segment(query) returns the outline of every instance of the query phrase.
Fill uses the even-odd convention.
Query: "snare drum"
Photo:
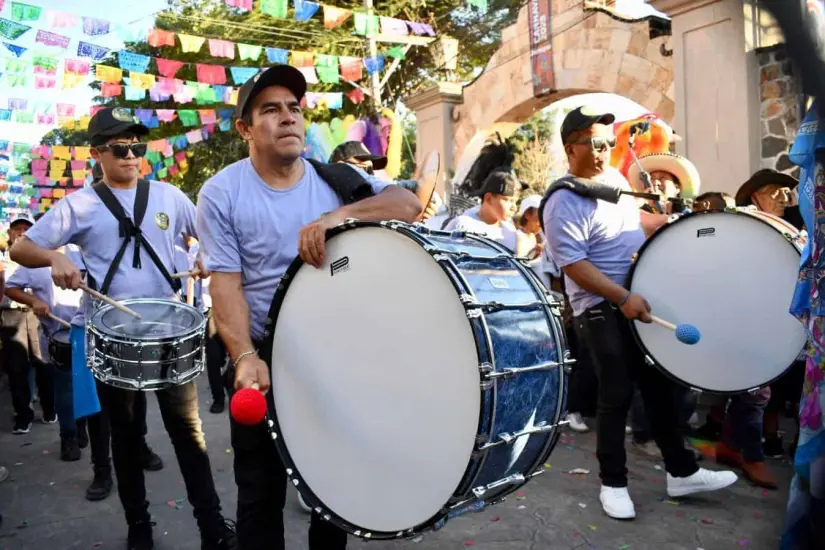
[[[143,319],[137,319],[109,305],[105,305],[94,313],[87,325],[87,363],[100,382],[124,389],[142,391],[152,391],[189,382],[201,373],[205,364],[205,335],[206,319],[198,309],[181,302],[157,299],[131,299],[120,302],[140,314]]]
[[[58,369],[71,371],[72,365],[72,349],[70,335],[70,329],[61,329],[54,332],[49,338],[49,342],[48,349],[51,362],[55,364]]]
[[[632,323],[633,330],[650,364],[654,364],[681,383],[695,389],[722,394],[735,394],[764,387],[782,375],[796,359],[807,340],[803,325],[788,312],[797,280],[802,248],[798,230],[777,217],[748,209],[696,213],[684,216],[657,231],[642,247],[629,275],[629,289],[645,297],[656,315],[671,322],[694,324],[701,332],[701,339],[696,345],[687,346],[678,342],[672,332],[656,324]]]
[[[275,294],[260,355],[272,365],[270,432],[292,481],[307,502],[325,518],[353,535],[374,539],[401,538],[442,526],[449,518],[496,503],[540,473],[556,441],[566,393],[564,364],[569,361],[557,304],[550,301],[534,275],[501,246],[485,238],[460,232],[451,233],[398,223],[350,222],[329,232],[325,265],[320,270],[296,260],[286,272]]]

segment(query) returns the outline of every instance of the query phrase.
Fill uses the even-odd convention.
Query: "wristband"
[[[617,304],[619,306],[617,307],[622,307],[628,300],[629,298],[632,293],[628,291],[628,292],[624,298]]]
[[[254,351],[247,351],[240,354],[234,361],[232,365],[234,370],[235,367],[236,368],[240,361],[244,358],[251,355],[256,355],[256,351],[252,350]]]

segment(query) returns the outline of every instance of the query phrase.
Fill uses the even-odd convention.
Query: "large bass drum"
[[[270,431],[292,481],[309,505],[324,517],[355,536],[374,539],[401,538],[441,526],[450,518],[497,502],[541,472],[558,436],[558,424],[564,413],[566,349],[556,303],[550,303],[535,276],[502,247],[485,238],[460,232],[451,233],[398,223],[351,222],[329,232],[325,263],[320,270],[295,260],[278,287],[269,316],[261,357],[272,365]]]
[[[679,382],[694,389],[721,394],[735,394],[764,387],[782,375],[798,357],[806,342],[806,334],[800,322],[789,313],[800,262],[802,245],[799,231],[779,218],[749,209],[696,213],[681,217],[662,228],[643,245],[629,275],[629,289],[647,298],[655,315],[671,322],[692,324],[701,331],[701,341],[690,347],[677,341],[672,332],[656,324],[632,323],[633,330],[648,362],[657,366]]]

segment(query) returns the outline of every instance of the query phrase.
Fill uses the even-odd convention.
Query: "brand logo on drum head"
[[[330,265],[331,277],[339,273],[345,272],[350,269],[348,255],[341,258],[332,262]]]
[[[715,236],[715,228],[703,228],[698,230],[697,231],[697,238],[706,237],[711,237]]]

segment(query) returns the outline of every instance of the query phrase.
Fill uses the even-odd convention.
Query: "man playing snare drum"
[[[632,398],[634,381],[639,385],[654,437],[665,459],[668,496],[675,497],[724,488],[737,480],[733,472],[715,472],[698,468],[694,455],[685,448],[678,421],[671,383],[660,370],[647,366],[630,332],[628,319],[651,323],[650,307],[644,297],[629,291],[623,286],[634,256],[644,242],[646,232],[651,232],[666,222],[666,216],[641,213],[632,199],[623,199],[615,204],[581,195],[565,188],[551,188],[546,197],[542,213],[547,241],[553,257],[565,274],[566,288],[574,314],[579,338],[590,353],[599,383],[597,456],[600,464],[601,489],[600,500],[606,515],[619,519],[635,518],[635,508],[628,492],[625,446],[625,423]],[[588,179],[600,178],[609,166],[610,150],[615,143],[612,128],[614,115],[583,107],[569,112],[562,125],[561,133],[572,176]]]
[[[251,156],[225,168],[204,184],[198,200],[198,233],[206,266],[212,272],[210,288],[214,318],[235,370],[235,389],[256,386],[265,393],[270,387],[270,367],[256,352],[264,336],[264,324],[279,281],[296,255],[315,268],[325,265],[325,232],[349,219],[414,221],[421,211],[421,204],[415,194],[372,177],[351,165],[314,163],[301,158],[305,137],[304,120],[300,102],[306,91],[306,82],[301,72],[287,65],[275,65],[247,82],[239,89],[236,128],[248,145]],[[243,550],[278,550],[284,548],[283,510],[287,482],[285,468],[264,425],[246,426],[230,421],[238,499],[238,540]],[[346,547],[346,533],[313,512],[309,530],[310,550],[336,550]]]
[[[168,270],[172,269],[175,237],[183,232],[194,235],[195,207],[178,188],[165,183],[138,179],[139,166],[148,146],[138,140],[149,132],[126,108],[107,108],[96,112],[88,125],[93,157],[105,174],[101,183],[80,190],[59,201],[11,250],[12,257],[21,264],[30,267],[51,267],[53,281],[61,288],[79,289],[82,281],[79,268],[57,249],[69,243],[79,245],[89,284],[115,299],[144,298],[175,299],[177,287]],[[203,550],[227,550],[237,548],[234,532],[221,515],[220,502],[215,489],[198,411],[197,387],[193,381],[156,392],[162,418],[172,441],[201,535]],[[103,409],[108,413],[111,425],[112,452],[120,497],[129,527],[127,548],[131,550],[150,550],[154,547],[141,458],[141,446],[146,410],[145,393],[98,384],[98,392]],[[73,342],[82,343],[84,319],[93,313],[90,298],[84,294],[84,304],[73,321]],[[144,220],[132,221],[135,213],[144,210]]]

